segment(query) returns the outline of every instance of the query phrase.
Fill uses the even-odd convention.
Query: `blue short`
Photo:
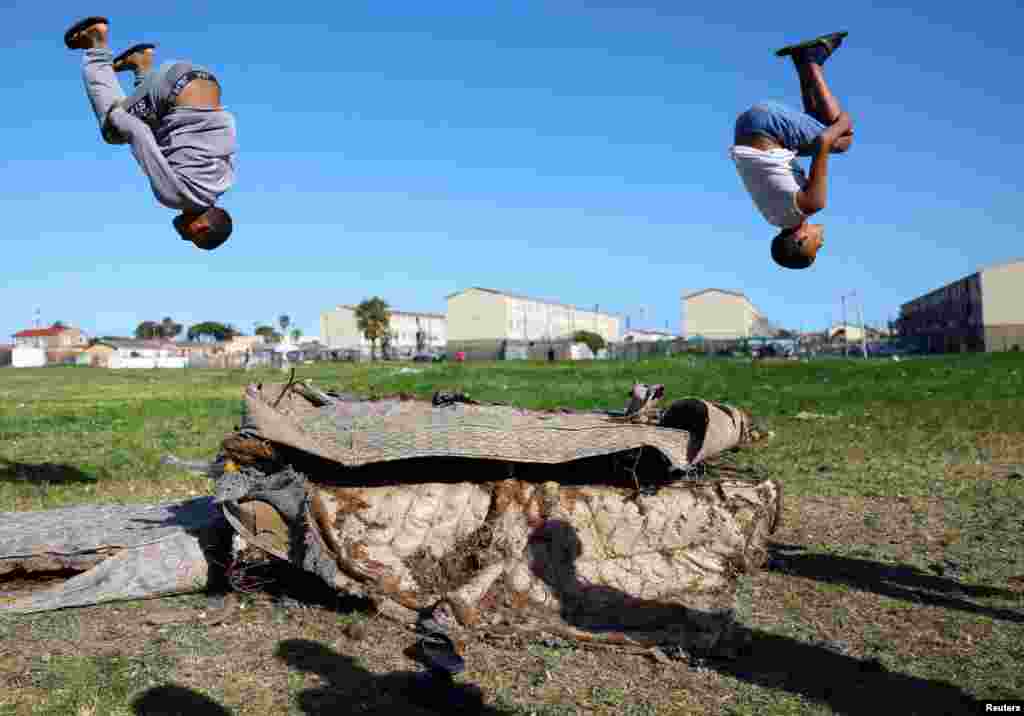
[[[777,142],[785,148],[804,156],[812,154],[815,141],[826,126],[810,115],[792,109],[784,105],[773,102],[760,102],[739,116],[736,122],[735,131],[736,137],[755,135],[765,135]]]

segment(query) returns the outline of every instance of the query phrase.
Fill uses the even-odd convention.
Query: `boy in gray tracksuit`
[[[112,144],[130,144],[134,156],[149,179],[154,195],[161,204],[181,212],[172,222],[181,237],[203,249],[211,250],[225,242],[233,229],[230,214],[215,205],[219,197],[231,187],[235,177],[233,158],[237,151],[235,118],[220,105],[220,87],[215,77],[205,68],[183,61],[166,62],[151,71],[153,45],[137,45],[114,59],[107,43],[107,19],[93,16],[77,23],[64,34],[68,48],[84,50],[82,71],[87,93],[105,141]],[[131,97],[125,97],[114,70],[132,69],[136,74],[135,91]]]

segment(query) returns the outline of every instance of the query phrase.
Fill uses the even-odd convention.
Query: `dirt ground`
[[[34,705],[54,703],[52,672],[64,673],[83,660],[156,672],[165,685],[134,693],[131,713],[248,714],[426,713],[451,712],[457,704],[467,713],[606,714],[833,713],[886,713],[893,702],[915,703],[922,714],[968,713],[972,702],[952,681],[914,674],[932,658],[948,660],[952,652],[969,659],[976,646],[998,637],[999,623],[1022,624],[1024,611],[999,605],[1021,601],[1024,578],[1000,586],[972,587],[957,580],[956,567],[942,561],[946,534],[942,505],[920,497],[908,502],[857,498],[798,498],[789,501],[768,568],[743,581],[739,617],[748,632],[748,644],[734,660],[673,653],[627,654],[608,649],[580,648],[562,642],[469,641],[466,652],[467,668],[455,687],[432,690],[415,678],[423,670],[411,649],[415,638],[409,630],[323,590],[296,571],[267,573],[270,582],[257,592],[191,596],[108,605],[4,620],[0,659],[5,694],[1,714],[31,714]],[[830,554],[829,545],[859,545],[860,554]],[[934,566],[923,571],[904,565],[924,560]],[[91,714],[88,700],[77,700],[78,713]]]

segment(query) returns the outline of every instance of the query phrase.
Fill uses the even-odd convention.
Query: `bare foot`
[[[104,23],[96,23],[77,33],[71,39],[70,44],[73,49],[88,49],[103,48],[108,46],[107,41],[109,26]]]
[[[118,72],[129,70],[141,74],[148,74],[151,70],[154,59],[154,48],[147,48],[130,54],[119,61],[113,64],[113,69]]]

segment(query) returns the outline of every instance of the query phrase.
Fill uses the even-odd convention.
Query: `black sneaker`
[[[836,50],[842,43],[848,32],[836,32],[825,35],[803,42],[781,48],[775,52],[776,56],[781,57],[789,55],[796,55],[802,51],[819,45],[824,47],[826,51],[826,57]]]
[[[119,71],[133,70],[134,67],[125,63],[129,56],[137,52],[141,52],[150,49],[155,49],[156,45],[152,43],[140,43],[132,46],[122,52],[113,59],[112,64],[115,71]]]
[[[98,16],[92,16],[81,20],[72,25],[64,34],[64,41],[66,46],[70,49],[81,49],[74,46],[73,42],[78,34],[86,30],[96,24],[103,24],[110,25],[109,21],[106,17]]]

